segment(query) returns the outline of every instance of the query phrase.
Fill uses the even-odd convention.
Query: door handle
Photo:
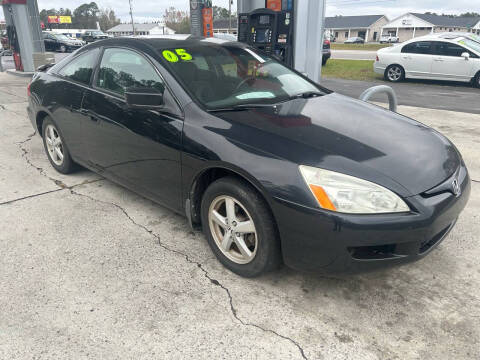
[[[437,59],[433,59],[438,62],[442,62],[445,60],[441,58],[435,58]]]

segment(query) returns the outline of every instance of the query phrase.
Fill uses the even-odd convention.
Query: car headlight
[[[321,208],[342,213],[361,214],[367,214],[390,213],[409,212],[410,210],[407,204],[397,195],[391,191],[374,183],[351,176],[331,171],[313,167],[300,165],[299,169],[304,179]]]

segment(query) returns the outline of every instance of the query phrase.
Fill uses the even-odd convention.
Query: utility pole
[[[133,17],[132,2],[132,0],[129,0],[130,11],[131,19],[132,30],[134,37],[135,35],[135,29]]]
[[[229,26],[228,31],[229,35],[231,33],[232,23],[232,12],[231,8],[233,0],[229,0]]]

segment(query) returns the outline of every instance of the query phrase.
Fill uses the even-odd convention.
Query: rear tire
[[[202,199],[201,207],[202,225],[204,233],[211,248],[216,257],[226,268],[243,277],[257,277],[276,268],[281,264],[281,255],[277,229],[272,215],[265,201],[256,190],[241,180],[231,177],[226,177],[216,181],[207,188]]]
[[[385,79],[388,81],[395,83],[403,81],[405,78],[405,71],[402,66],[394,64],[387,67],[384,74]]]
[[[52,166],[59,172],[63,174],[68,174],[74,172],[77,167],[70,155],[64,139],[57,126],[48,115],[44,120],[42,126],[42,137],[45,151]]]
[[[473,81],[473,86],[477,88],[480,88],[480,73],[479,71]]]

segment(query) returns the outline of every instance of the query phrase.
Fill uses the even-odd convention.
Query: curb
[[[17,71],[14,69],[7,69],[5,72],[12,75],[20,77],[32,77],[34,74],[34,72],[21,72]]]

